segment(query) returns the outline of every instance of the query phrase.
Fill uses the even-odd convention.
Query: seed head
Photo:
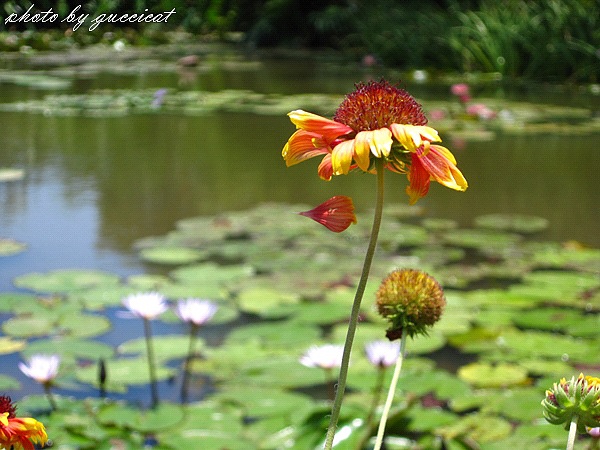
[[[427,334],[427,328],[433,326],[440,318],[446,303],[442,288],[435,279],[422,271],[411,269],[402,269],[391,272],[382,282],[376,294],[376,304],[380,315],[390,321],[391,325],[386,334],[389,340],[394,340],[400,338],[405,327],[408,335],[412,337],[418,334]]]

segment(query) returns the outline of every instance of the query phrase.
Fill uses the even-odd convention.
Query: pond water
[[[102,269],[123,276],[161,270],[140,260],[132,244],[139,238],[167,233],[180,218],[248,208],[263,202],[283,202],[315,205],[338,193],[352,196],[359,211],[368,211],[374,199],[374,178],[354,175],[323,182],[316,176],[317,161],[286,168],[280,150],[294,129],[285,115],[221,112],[193,115],[156,111],[150,114],[129,114],[116,117],[58,116],[21,112],[0,111],[0,167],[23,168],[26,174],[22,180],[0,183],[0,238],[11,238],[28,244],[25,252],[0,259],[0,292],[16,290],[11,281],[21,274],[68,268]],[[435,185],[420,205],[428,217],[453,219],[468,227],[479,214],[510,213],[530,214],[547,218],[551,225],[539,238],[561,241],[575,240],[592,247],[600,246],[599,178],[600,154],[596,145],[600,134],[554,133],[518,134],[498,132],[492,140],[480,141],[446,139],[471,187],[466,193],[456,193]],[[217,66],[198,72],[182,87],[182,73],[145,71],[120,73],[107,69],[74,77],[69,88],[60,93],[85,93],[95,88],[216,90],[245,89],[268,94],[324,93],[341,95],[351,90],[355,81],[379,77],[380,73],[325,65],[318,60],[268,59],[243,68]],[[481,93],[549,104],[585,106],[596,112],[600,109],[600,97],[568,92],[511,90],[494,86]],[[0,81],[0,104],[44,97],[47,92]],[[448,84],[407,85],[408,89],[423,101],[449,100]],[[406,203],[405,176],[387,176],[387,203]]]

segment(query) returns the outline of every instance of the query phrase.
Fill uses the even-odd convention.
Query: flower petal
[[[414,152],[422,145],[424,141],[433,142],[441,142],[437,130],[430,127],[398,124],[395,123],[390,126],[393,135],[407,150]]]
[[[330,181],[333,175],[333,171],[331,154],[327,154],[320,163],[318,167],[318,173],[320,178],[326,181]]]
[[[354,151],[354,140],[349,140],[347,141],[343,141],[334,147],[332,151],[332,161],[333,173],[334,175],[347,174],[349,173],[350,167],[353,159]]]
[[[411,154],[412,160],[410,169],[407,175],[409,181],[409,185],[406,189],[406,192],[409,196],[409,204],[413,205],[422,197],[424,197],[428,192],[430,184],[430,175],[423,165],[419,156],[414,153]]]
[[[444,147],[437,145],[431,145],[428,153],[420,155],[420,150],[417,150],[417,154],[421,163],[425,169],[435,181],[449,188],[460,191],[465,191],[469,185],[461,172],[455,165],[456,160],[450,151]]]
[[[382,155],[386,157],[390,154],[392,144],[393,144],[391,131],[387,128],[383,128],[372,131],[371,152],[375,155],[379,157]]]
[[[341,232],[348,228],[353,223],[358,222],[354,213],[354,206],[351,198],[346,196],[335,196],[320,205],[309,211],[301,212],[299,214],[312,219],[323,225],[333,232]]]
[[[353,129],[341,123],[301,110],[296,110],[288,113],[290,120],[299,128],[303,130],[320,134],[328,143],[338,137],[353,131]]]
[[[363,131],[356,134],[354,141],[354,157],[355,161],[360,169],[364,171],[367,171],[370,165],[370,156],[371,150],[370,141],[369,136],[370,138],[369,132]]]
[[[331,150],[322,140],[321,136],[316,133],[309,132],[302,130],[297,130],[290,138],[283,149],[282,154],[288,168],[289,167],[316,156],[329,153]]]

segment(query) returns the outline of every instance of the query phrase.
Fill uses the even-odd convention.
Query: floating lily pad
[[[7,375],[1,374],[0,375],[0,390],[3,391],[13,390],[17,390],[21,388],[21,385],[19,381],[13,377]]]
[[[162,335],[160,336],[153,336],[152,341],[152,345],[156,359],[164,361],[174,359],[185,358],[188,354],[190,336],[182,335]],[[146,342],[145,338],[138,338],[122,343],[117,347],[117,351],[121,354],[132,354],[145,355],[147,351]],[[204,345],[202,339],[196,339],[195,352],[201,352]]]
[[[140,258],[145,261],[157,264],[170,265],[178,265],[189,264],[200,260],[206,258],[208,252],[204,252],[190,248],[182,247],[165,247],[161,246],[141,250],[140,254]]]
[[[107,359],[113,356],[114,352],[114,348],[107,344],[101,342],[72,337],[55,337],[51,339],[39,339],[28,344],[26,349],[22,352],[25,357],[35,354],[57,354],[64,358],[71,357],[87,360],[96,360],[102,358]]]
[[[172,271],[171,276],[181,283],[195,285],[215,285],[220,287],[254,275],[252,267],[241,265],[221,266],[211,263],[205,263],[185,267]]]
[[[5,293],[0,293],[0,312],[9,313],[15,313],[18,309],[18,307],[24,305],[37,303],[38,299],[35,295],[22,293],[10,292]]]
[[[486,414],[476,413],[462,417],[452,424],[440,427],[435,431],[440,435],[448,439],[463,438],[467,437],[480,444],[493,442],[509,436],[512,431],[512,425],[507,421],[495,416]]]
[[[560,308],[549,308],[539,309],[525,311],[520,311],[513,316],[513,322],[520,327],[527,328],[531,328],[550,331],[559,331],[569,329],[585,318],[580,311],[570,309]],[[600,330],[600,322],[597,322],[596,331]]]
[[[58,325],[63,332],[75,337],[91,337],[100,335],[110,330],[112,325],[109,319],[103,316],[88,314],[71,314],[69,315],[64,315],[59,321]]]
[[[181,406],[163,402],[155,408],[145,411],[140,410],[120,403],[114,403],[102,408],[97,417],[102,424],[113,425],[143,432],[156,432],[172,428],[184,420],[184,410]]]
[[[18,337],[27,337],[42,336],[50,334],[55,328],[55,322],[47,317],[40,317],[35,316],[31,317],[14,317],[7,320],[2,324],[2,331],[9,336]]]
[[[26,341],[16,339],[16,340],[6,336],[0,336],[0,355],[12,353],[21,351],[26,345]]]
[[[524,383],[527,379],[527,371],[523,367],[512,364],[502,364],[492,365],[484,363],[473,363],[459,368],[458,377],[477,387],[505,387],[517,385]]]
[[[491,230],[467,229],[459,229],[446,234],[444,238],[445,242],[452,245],[469,248],[475,248],[482,251],[501,250],[507,247],[513,246],[520,242],[522,238],[518,235]]]
[[[307,347],[317,341],[321,335],[320,330],[316,327],[289,321],[269,323],[260,323],[236,328],[227,336],[226,343],[228,344],[246,342],[252,340],[256,340],[261,343],[264,347],[271,348],[285,348],[289,349],[296,348]]]
[[[545,218],[533,216],[517,214],[489,214],[481,216],[475,218],[475,225],[479,227],[495,230],[499,230],[512,231],[520,233],[533,233],[541,231],[547,228],[550,222]]]
[[[236,297],[236,302],[241,310],[252,313],[270,315],[273,309],[280,305],[297,303],[299,299],[298,295],[291,293],[282,292],[274,288],[260,287],[256,287],[242,290]]]
[[[80,290],[87,289],[101,285],[109,287],[119,283],[119,277],[115,275],[103,272],[90,270],[77,270],[59,270],[43,274],[41,273],[31,273],[17,277],[14,281],[15,286],[28,289],[39,292],[52,293],[66,293]]]
[[[122,391],[126,386],[135,385],[142,385],[150,383],[147,359],[143,357],[137,358],[126,358],[105,360],[108,375],[107,378],[107,390],[114,391]],[[79,381],[96,386],[98,386],[98,379],[97,368],[94,364],[77,370],[76,377]],[[156,366],[156,376],[157,380],[164,380],[170,377],[174,374],[174,370],[158,364]]]
[[[22,252],[26,250],[27,246],[26,244],[10,239],[0,238],[0,256],[9,256],[17,254]]]

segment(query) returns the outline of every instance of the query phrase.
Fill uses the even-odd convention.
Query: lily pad
[[[0,375],[0,390],[3,391],[13,390],[17,390],[21,388],[21,385],[19,381],[15,378],[7,375],[1,374]]]
[[[267,348],[284,348],[288,349],[307,347],[320,339],[320,330],[316,327],[289,321],[273,323],[261,323],[235,328],[227,337],[226,344],[239,343],[254,340],[258,341],[263,346]]]
[[[157,264],[170,265],[178,265],[189,264],[200,260],[206,258],[207,252],[185,247],[176,247],[158,246],[160,247],[147,248],[140,251],[140,258],[145,261]]]
[[[147,358],[142,357],[136,358],[125,358],[105,360],[108,375],[107,378],[107,390],[122,391],[126,386],[147,384],[150,383]],[[97,367],[93,365],[78,369],[76,373],[77,380],[91,385],[98,386],[98,380]],[[175,371],[157,363],[156,368],[156,376],[157,380],[164,380],[174,375]]]
[[[0,238],[0,256],[9,256],[17,254],[22,252],[26,250],[27,246],[26,244],[10,239]]]
[[[550,222],[545,218],[533,216],[517,214],[489,214],[481,216],[475,218],[475,225],[478,227],[496,230],[514,231],[520,233],[533,233],[541,231],[547,228]]]
[[[190,337],[185,335],[162,335],[152,337],[152,345],[155,356],[159,362],[174,359],[185,358],[188,354]],[[117,348],[118,354],[130,354],[145,355],[147,351],[146,342],[145,338],[138,338],[120,344]],[[196,339],[195,344],[195,352],[200,352],[204,345],[201,339]]]
[[[520,366],[512,364],[502,364],[492,365],[484,363],[473,363],[459,368],[458,377],[477,387],[505,387],[517,385],[524,383],[527,379],[527,370]]]
[[[98,419],[102,424],[113,425],[139,431],[144,433],[161,431],[167,429],[171,429],[184,420],[184,411],[181,406],[163,402],[155,408],[145,411],[141,411],[121,403],[114,403],[103,408],[98,414]]]
[[[43,274],[41,273],[31,273],[17,277],[14,281],[15,286],[39,292],[52,293],[67,293],[99,286],[113,286],[119,283],[119,276],[104,272],[89,270],[74,270],[59,270]]]
[[[22,317],[14,317],[7,320],[2,324],[2,331],[9,336],[18,337],[27,337],[42,336],[50,334],[55,328],[55,322],[47,317],[41,317],[35,316],[29,317],[26,316]]]
[[[26,349],[22,352],[24,356],[30,356],[34,354],[57,354],[64,358],[69,356],[85,360],[96,360],[102,358],[107,359],[113,356],[114,350],[112,346],[101,342],[72,337],[61,337],[63,336],[50,339],[39,339],[29,343]]]
[[[0,336],[0,355],[8,354],[21,351],[26,345],[26,341],[22,340],[16,340],[6,336]]]
[[[260,287],[256,287],[242,290],[236,297],[236,302],[241,310],[252,313],[270,315],[273,309],[280,305],[297,303],[299,300],[299,296],[291,293],[282,292],[274,288]]]

